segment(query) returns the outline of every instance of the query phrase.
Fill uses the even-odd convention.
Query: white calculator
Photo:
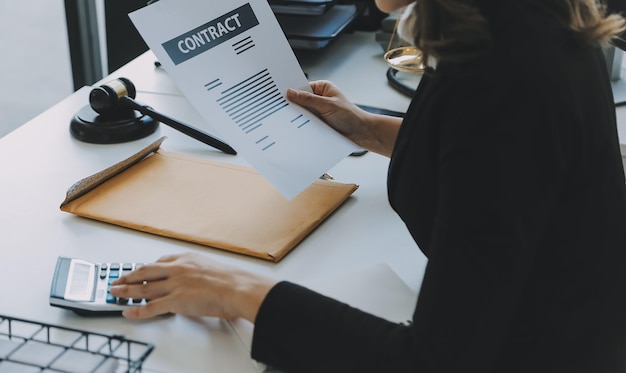
[[[82,315],[117,314],[129,307],[145,304],[146,299],[132,299],[113,297],[110,292],[111,283],[119,277],[140,267],[142,263],[117,262],[95,263],[75,258],[59,257],[57,261],[50,292],[50,305],[68,309]]]

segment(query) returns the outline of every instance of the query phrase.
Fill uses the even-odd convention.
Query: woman
[[[312,82],[313,94],[289,89],[287,98],[314,111],[330,125],[362,147],[391,157],[388,182],[389,200],[429,260],[411,324],[398,326],[288,282],[279,282],[190,255],[166,257],[119,280],[111,292],[116,296],[153,299],[147,306],[125,311],[127,318],[145,318],[168,312],[229,318],[242,317],[255,322],[252,357],[270,365],[294,372],[626,372],[626,194],[610,84],[599,44],[625,28],[622,17],[604,15],[593,0],[418,0],[414,5],[415,17],[408,29],[432,66],[424,75],[402,123],[398,119],[369,114],[356,108],[329,82]],[[405,0],[378,0],[380,9],[387,12],[407,4]]]

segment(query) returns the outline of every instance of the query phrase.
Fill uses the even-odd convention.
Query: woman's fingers
[[[149,282],[161,280],[167,277],[167,270],[163,268],[153,265],[142,267],[134,271],[124,275],[118,279],[112,282],[112,285],[133,284],[142,284],[145,282]]]
[[[116,297],[138,299],[145,299],[148,301],[145,305],[139,306],[134,306],[127,309],[123,312],[123,316],[133,319],[144,319],[176,311],[169,308],[174,304],[170,300],[174,285],[173,281],[161,280],[151,282],[123,284],[117,285],[112,285],[110,289],[112,295]]]
[[[161,298],[149,302],[143,306],[135,306],[128,308],[123,311],[123,316],[129,319],[146,319],[174,312],[168,309],[168,302]]]
[[[312,109],[321,112],[332,110],[332,102],[337,100],[345,99],[341,93],[332,83],[325,81],[315,81],[310,83],[310,86],[313,92],[310,92],[302,90],[288,89],[286,93],[287,98],[298,105]]]
[[[333,96],[339,94],[339,91],[333,83],[329,81],[323,80],[317,80],[319,81],[314,81],[310,83],[310,87],[315,95],[324,96]]]
[[[114,282],[110,290],[112,295],[116,297],[150,300],[147,304],[133,306],[124,311],[123,316],[134,319],[144,319],[167,313],[175,313],[193,316],[207,316],[227,318],[234,317],[243,317],[253,321],[263,299],[276,281],[230,267],[196,254],[182,254],[184,255],[163,257],[153,264],[146,265]]]
[[[142,284],[132,284],[112,285],[110,289],[112,295],[116,297],[139,299],[154,299],[166,296],[170,291],[167,282],[161,281],[155,281]]]
[[[137,269],[124,275],[112,283],[113,285],[130,284],[141,284],[145,282],[158,281],[170,277],[171,267],[167,264],[174,262],[179,256],[168,256],[160,258],[156,263],[144,265]]]
[[[321,97],[306,91],[297,90],[289,88],[286,93],[287,98],[291,101],[296,104],[307,108],[316,109],[319,104],[319,98]]]

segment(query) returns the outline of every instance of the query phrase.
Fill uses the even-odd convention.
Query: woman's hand
[[[313,93],[288,88],[287,98],[291,101],[312,111],[330,126],[356,144],[365,149],[389,156],[393,148],[399,127],[402,119],[372,114],[363,110],[347,99],[339,89],[332,83],[328,81],[315,81],[310,83]]]
[[[348,100],[330,81],[316,81],[310,83],[313,93],[291,89],[287,90],[287,98],[298,105],[305,107],[311,110],[321,117],[326,123],[348,138],[354,141],[361,137],[360,133],[364,127],[363,122],[367,121],[367,113]]]
[[[154,264],[145,265],[112,283],[111,292],[113,296],[126,298],[149,299],[146,306],[134,306],[124,311],[123,316],[132,319],[144,319],[167,313],[176,313],[191,316],[208,316],[232,319],[241,317],[253,322],[263,300],[276,281],[216,262],[197,254],[185,254],[162,257]]]

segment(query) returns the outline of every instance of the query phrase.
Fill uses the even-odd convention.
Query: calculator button
[[[143,300],[141,299],[133,299],[132,302],[134,304],[138,304],[142,303]]]
[[[107,275],[106,269],[103,269],[101,270],[99,275],[100,279],[105,279],[106,277],[106,273]]]
[[[111,263],[110,267],[112,271],[113,270],[119,270],[120,268],[120,264],[118,263]]]
[[[114,269],[112,267],[109,273],[109,278],[112,279],[116,279],[120,277],[120,273],[119,269]]]
[[[107,263],[102,263],[101,265],[101,269],[104,270],[106,270],[108,268]]]
[[[126,271],[131,271],[132,269],[132,263],[124,263],[122,267],[123,270]]]
[[[123,305],[124,305],[128,304],[129,300],[128,298],[121,298],[121,297],[117,299],[117,303]]]
[[[112,304],[116,303],[116,299],[108,290],[107,292],[106,303],[110,303]]]

